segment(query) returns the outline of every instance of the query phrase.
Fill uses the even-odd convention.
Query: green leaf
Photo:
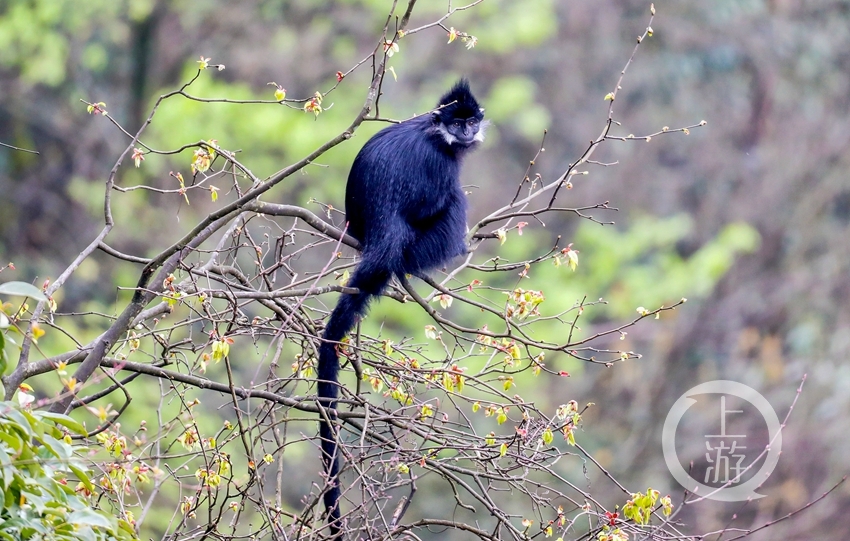
[[[30,411],[24,410],[20,410],[20,412],[26,419],[33,431],[33,436],[40,436],[45,433],[45,429],[51,430],[56,428],[48,427],[42,422]]]
[[[59,424],[80,435],[86,435],[87,432],[83,425],[74,419],[66,415],[46,411],[38,413],[41,418],[51,420],[58,424]]]
[[[4,448],[0,446],[0,481],[2,481],[2,490],[5,492],[14,480],[15,473],[15,469],[12,464],[11,458]]]
[[[5,335],[0,331],[0,375],[5,374],[6,369],[8,365],[8,360],[5,351]]]
[[[24,433],[27,437],[32,437],[34,433],[32,428],[28,420],[20,411],[10,404],[5,403],[6,410],[1,413],[11,425]]]
[[[72,464],[69,464],[69,468],[89,492],[94,492],[94,487],[91,482],[89,477],[85,471],[78,467]]]
[[[118,522],[119,526],[118,534],[127,539],[136,539],[135,531],[133,527],[130,523],[123,519],[118,518]]]
[[[107,517],[90,508],[78,510],[68,516],[67,522],[71,524],[82,524],[99,527],[112,531],[114,526]]]
[[[24,282],[14,281],[0,284],[0,294],[29,297],[41,301],[48,301],[47,297],[43,294],[41,290],[31,284]]]
[[[38,439],[48,451],[62,462],[70,460],[72,453],[71,447],[64,442],[57,439],[47,434],[44,434]]]
[[[4,429],[0,431],[0,441],[12,449],[15,453],[19,453],[23,446],[23,441],[20,434],[15,431],[10,432]],[[0,427],[4,428],[7,423],[0,421]],[[0,464],[3,464],[2,460],[0,460]]]

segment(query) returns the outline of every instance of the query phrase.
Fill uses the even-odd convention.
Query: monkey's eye
[[[475,129],[479,126],[479,120],[475,118],[470,118],[467,122],[468,127]]]
[[[460,121],[456,120],[452,122],[451,126],[455,129],[461,129],[462,125],[462,124]]]

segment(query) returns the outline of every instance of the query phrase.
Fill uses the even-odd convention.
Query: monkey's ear
[[[442,120],[441,117],[440,111],[435,111],[431,113],[431,117],[432,123],[437,124],[441,123]]]
[[[480,113],[484,114],[485,110],[485,108],[481,107],[479,109]]]

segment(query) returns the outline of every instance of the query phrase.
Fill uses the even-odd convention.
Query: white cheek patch
[[[490,123],[489,121],[483,121],[480,123],[479,130],[474,137],[474,141],[483,142],[485,138],[485,132]]]
[[[437,126],[438,131],[442,136],[445,140],[448,145],[450,145],[457,141],[457,140],[447,129],[445,125],[441,123]]]

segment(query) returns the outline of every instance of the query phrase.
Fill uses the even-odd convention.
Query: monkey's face
[[[446,126],[446,130],[460,145],[470,145],[475,142],[480,130],[480,120],[475,117],[465,119],[454,119]]]
[[[484,133],[483,126],[487,123],[483,122],[480,115],[467,118],[457,118],[447,119],[444,123],[440,117],[435,117],[438,131],[448,145],[459,147],[469,147],[476,143],[484,141]]]

